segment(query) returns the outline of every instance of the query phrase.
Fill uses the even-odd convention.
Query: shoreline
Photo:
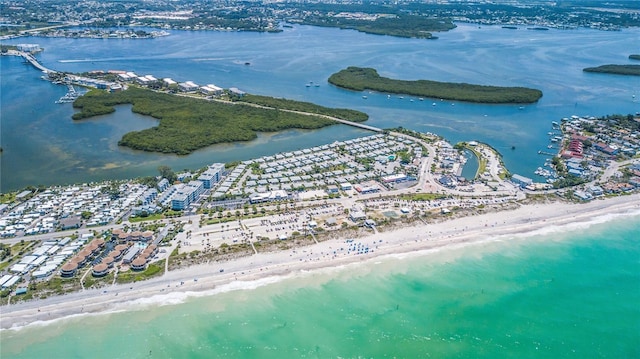
[[[385,231],[358,238],[346,244],[346,238],[323,241],[318,244],[281,251],[260,254],[225,262],[202,264],[169,272],[162,276],[141,282],[116,285],[105,288],[84,291],[0,307],[0,330],[17,330],[33,325],[49,325],[56,321],[86,315],[98,315],[139,309],[151,305],[166,305],[182,303],[187,298],[213,295],[224,292],[255,288],[291,278],[296,278],[305,273],[331,269],[340,271],[349,265],[392,257],[422,256],[437,250],[455,249],[470,246],[504,241],[504,237],[534,236],[556,231],[567,231],[571,225],[579,226],[605,222],[621,215],[640,215],[640,194],[634,194],[578,204],[562,203],[527,204],[515,209],[453,219],[431,224],[423,224]],[[359,248],[363,248],[362,253],[357,255]],[[371,250],[365,253],[364,248]]]

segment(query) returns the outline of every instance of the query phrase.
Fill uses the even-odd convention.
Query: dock
[[[538,154],[550,156],[556,156],[557,154],[558,153],[553,153],[540,150],[539,152],[538,150]]]

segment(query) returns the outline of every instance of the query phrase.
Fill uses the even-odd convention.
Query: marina
[[[54,102],[57,104],[71,103],[74,101],[83,94],[75,90],[75,89],[72,84],[67,84],[68,90],[66,94],[56,101]]]

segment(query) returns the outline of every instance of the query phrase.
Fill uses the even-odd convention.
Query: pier
[[[540,150],[539,149],[538,154],[550,156],[555,156],[558,154],[556,153],[547,152],[545,151]]]

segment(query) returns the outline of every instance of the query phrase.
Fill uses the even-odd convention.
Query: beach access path
[[[560,231],[567,230],[565,226],[587,224],[615,214],[640,215],[640,193],[612,198],[595,200],[587,203],[575,204],[560,202],[524,205],[516,209],[454,219],[432,224],[423,224],[385,231],[383,227],[379,233],[353,239],[342,238],[323,241],[318,244],[277,252],[259,254],[230,261],[204,264],[173,271],[147,281],[92,290],[87,290],[40,300],[19,303],[0,307],[0,329],[16,328],[38,322],[54,320],[73,316],[143,309],[153,303],[180,303],[185,297],[209,295],[222,291],[241,289],[279,280],[285,277],[292,277],[318,269],[329,269],[379,258],[389,255],[425,255],[436,250],[453,249],[507,240],[517,235],[527,235],[556,230]],[[366,254],[346,249],[354,247],[356,242],[359,248],[366,247],[370,249]]]

